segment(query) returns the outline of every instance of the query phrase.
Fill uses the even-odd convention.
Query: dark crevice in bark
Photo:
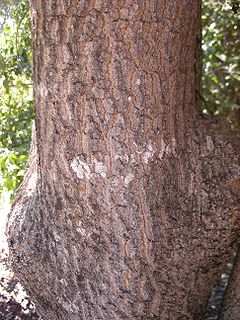
[[[240,246],[239,246],[233,261],[233,267],[230,274],[228,284],[225,292],[220,315],[219,320],[231,320],[240,319],[240,311],[239,313],[240,307]]]
[[[208,303],[207,310],[205,315],[204,320],[218,320],[222,306],[223,301],[224,297],[224,293],[225,293],[229,278],[231,272],[233,267],[233,264],[234,256],[227,264],[224,272],[219,279],[217,284],[214,288],[211,295]]]

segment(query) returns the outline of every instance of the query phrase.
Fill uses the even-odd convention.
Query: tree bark
[[[99,319],[162,319],[202,319],[211,290],[229,258],[236,249],[239,228],[238,203],[228,184],[234,184],[239,172],[237,147],[220,120],[203,117],[199,110],[200,64],[200,1],[192,0],[173,1],[155,0],[146,1],[72,0],[32,0],[34,83],[36,110],[36,135],[28,172],[19,190],[9,218],[8,235],[13,269],[30,293],[44,319]]]

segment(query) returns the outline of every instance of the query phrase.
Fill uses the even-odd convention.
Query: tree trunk
[[[32,0],[34,82],[36,109],[36,142],[34,143],[28,172],[15,200],[9,220],[9,241],[12,265],[17,275],[30,293],[44,319],[63,320],[162,319],[202,319],[205,307],[213,286],[236,247],[239,225],[237,201],[228,184],[233,185],[239,170],[237,148],[220,120],[204,117],[200,114],[198,97],[200,78],[200,1],[192,0],[173,1],[155,0],[146,1],[72,0]]]

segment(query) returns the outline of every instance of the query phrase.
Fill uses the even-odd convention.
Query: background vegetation
[[[8,192],[12,195],[22,180],[28,156],[27,156],[30,144],[31,126],[34,113],[33,108],[31,68],[32,55],[29,10],[29,5],[27,0],[23,0],[19,4],[11,5],[5,3],[1,5],[2,27],[0,38],[0,193],[2,197]]]
[[[202,37],[203,59],[203,83],[204,111],[210,113],[223,115],[233,122],[232,127],[240,127],[240,57],[239,53],[240,43],[240,1],[225,1],[203,0],[203,13],[202,18],[203,28]]]
[[[34,112],[32,96],[31,61],[31,38],[28,0],[5,0],[0,2],[0,195],[2,199],[8,195],[12,196],[22,180],[30,146],[31,128]],[[205,113],[216,114],[221,114],[232,121],[232,127],[236,129],[240,124],[240,57],[238,52],[240,45],[240,23],[238,5],[239,1],[230,1],[204,0],[203,5],[203,39],[202,43],[203,53],[203,75],[202,106]]]

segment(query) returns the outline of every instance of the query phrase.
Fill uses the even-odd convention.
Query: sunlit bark
[[[28,172],[16,198],[9,221],[9,239],[12,267],[30,293],[44,319],[60,320],[73,319],[112,319],[183,319],[202,320],[204,309],[213,286],[236,247],[238,220],[237,202],[227,185],[234,182],[239,170],[236,146],[218,119],[211,119],[200,115],[198,98],[200,73],[199,64],[200,40],[200,0],[166,1],[162,0],[116,1],[33,0],[32,5],[34,80],[36,110],[36,142],[34,143]]]

